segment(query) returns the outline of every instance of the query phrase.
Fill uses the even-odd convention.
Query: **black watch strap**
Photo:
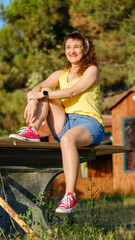
[[[48,91],[43,91],[43,99],[46,99],[48,96]]]

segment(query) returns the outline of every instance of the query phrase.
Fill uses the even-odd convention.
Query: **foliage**
[[[81,1],[77,0],[79,1],[74,1],[71,7],[72,11],[71,21],[74,27],[78,29],[94,36],[99,55],[101,62],[101,67],[102,71],[101,73],[102,85],[102,89],[105,91],[112,89],[116,90],[120,89],[120,88],[124,90],[126,86],[130,87],[135,84],[134,70],[133,68],[134,62],[133,57],[135,53],[135,44],[134,46],[135,38],[135,2],[132,0],[127,1],[123,0],[122,1],[118,0],[113,1],[103,0],[94,0],[90,1],[86,0]],[[79,20],[75,20],[75,16],[78,16]]]
[[[93,182],[92,173],[92,169],[90,165],[90,187],[88,187],[89,195],[90,193],[90,198],[88,200],[88,207],[89,205],[91,219],[90,220],[90,225],[93,227],[97,227],[100,219],[101,214],[102,214],[105,203],[106,195],[104,195],[103,201],[101,206],[99,207],[97,207],[97,203],[96,201],[98,189],[94,190],[95,184],[95,182]]]
[[[19,90],[14,91],[13,93],[9,92],[4,91],[6,90],[1,90],[0,93],[0,129],[2,129],[4,130],[0,132],[3,134],[7,133],[7,131],[10,132],[14,131],[18,129],[18,125],[20,128],[23,124],[24,126],[24,120],[23,113],[25,108],[26,102],[25,93]]]
[[[66,32],[69,27],[68,19],[68,14],[67,10],[69,5],[68,1],[63,1],[61,4],[60,1],[52,1],[34,0],[13,0],[6,8],[6,10],[2,10],[3,18],[7,20],[8,24],[1,29],[0,34],[0,58],[1,66],[0,70],[1,78],[1,88],[5,87],[4,88],[8,90],[13,90],[24,87],[27,80],[32,73],[37,71],[42,74],[45,79],[50,72],[49,69],[50,67],[52,72],[56,69],[55,63],[59,68],[62,63],[56,60],[56,54],[58,60],[62,51],[58,52],[61,43]],[[65,25],[65,28],[63,28],[63,21]]]
[[[127,1],[125,0],[75,0],[54,0],[12,0],[6,8],[0,3],[0,15],[6,23],[0,31],[0,88],[3,93],[1,93],[5,98],[5,102],[13,96],[11,92],[18,90],[23,92],[25,87],[30,89],[45,78],[54,71],[63,67],[64,59],[64,53],[61,46],[65,35],[74,29],[77,29],[85,33],[93,36],[94,40],[100,60],[102,90],[105,94],[111,90],[124,90],[135,84],[135,71],[134,69],[135,61],[134,57],[135,53],[135,2],[132,0]],[[10,131],[15,131],[23,122],[20,110],[24,109],[24,104],[15,111],[13,109],[17,103],[15,97],[12,101],[13,106],[10,111],[8,104],[4,102],[5,110],[1,110],[0,129]],[[12,122],[12,128],[3,123],[4,117]]]

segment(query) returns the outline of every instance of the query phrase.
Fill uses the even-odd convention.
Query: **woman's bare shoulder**
[[[94,79],[95,79],[94,85],[95,84],[99,84],[100,80],[100,76],[99,69],[97,66],[93,65],[92,65],[88,67],[85,71],[83,76],[89,79],[89,78]]]
[[[51,74],[50,75],[50,76],[41,83],[39,84],[40,86],[45,88],[46,87],[54,88],[55,87],[58,85],[59,79],[62,72],[62,70],[58,70],[56,71]]]
[[[62,72],[64,71],[62,70],[58,70],[54,72],[45,80],[54,81],[58,81]]]
[[[99,72],[99,68],[97,66],[93,65],[89,66],[86,70],[87,71],[92,71],[96,73]]]
[[[64,70],[58,70],[54,72],[50,75],[58,78],[59,78],[61,74],[63,71]]]

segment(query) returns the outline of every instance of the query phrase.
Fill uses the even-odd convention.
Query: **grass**
[[[21,236],[18,232],[13,235],[6,236],[1,232],[0,240],[6,239],[11,240],[9,239],[24,240],[36,240],[45,239],[50,240],[54,239],[61,240],[71,239],[78,240],[134,240],[135,238],[135,196],[130,196],[126,197],[123,195],[116,194],[112,196],[110,195],[106,196],[106,200],[100,199],[94,199],[94,210],[92,216],[91,211],[90,200],[84,200],[79,202],[78,206],[74,212],[68,215],[54,214],[53,216],[52,233],[49,233],[39,227],[38,234],[41,236],[33,235]],[[94,218],[95,222],[91,219]]]

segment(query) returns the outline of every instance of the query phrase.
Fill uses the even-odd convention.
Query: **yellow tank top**
[[[65,108],[65,112],[68,114],[76,113],[90,116],[96,119],[104,126],[103,119],[100,110],[99,101],[100,85],[98,84],[99,85],[94,85],[86,91],[83,93],[77,96],[75,96],[69,99],[62,99],[62,103]],[[68,71],[69,70],[64,70],[60,76],[59,81],[59,85],[60,89],[70,88],[71,87],[79,80],[81,76],[75,79],[74,81],[70,82],[67,81]]]

